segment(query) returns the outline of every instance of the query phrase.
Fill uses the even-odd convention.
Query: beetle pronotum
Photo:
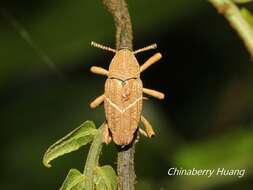
[[[154,131],[152,127],[145,117],[141,115],[142,107],[143,93],[159,99],[164,99],[164,94],[155,90],[143,88],[142,82],[139,75],[150,66],[161,59],[162,55],[160,53],[156,53],[140,66],[134,54],[157,48],[155,44],[133,51],[128,48],[122,48],[118,50],[113,49],[91,41],[91,45],[98,48],[109,51],[114,52],[115,54],[109,66],[109,71],[106,70],[100,67],[92,66],[90,70],[94,74],[104,75],[108,77],[105,83],[105,92],[90,103],[90,107],[95,108],[104,102],[104,104],[106,119],[105,125],[103,129],[103,140],[107,145],[112,139],[118,146],[124,146],[131,144],[138,129],[141,133],[150,138],[155,135]],[[138,125],[141,120],[145,128],[145,131],[139,128]]]

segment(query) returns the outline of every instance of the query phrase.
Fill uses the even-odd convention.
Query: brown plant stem
[[[132,28],[130,16],[128,10],[127,3],[123,0],[102,0],[103,3],[109,13],[111,13],[114,19],[115,24],[116,28],[116,49],[127,48],[132,49],[133,47],[132,43],[133,37],[132,32]],[[135,188],[135,178],[136,178],[134,166],[134,158],[135,148],[134,144],[127,147],[123,148],[125,149],[119,148],[118,151],[117,165],[118,181],[118,190],[134,190]]]
[[[132,49],[132,43],[133,37],[132,32],[132,28],[130,16],[128,10],[127,3],[124,1],[126,0],[102,0],[103,3],[109,13],[111,13],[114,19],[116,28],[116,49],[119,49],[125,47]]]

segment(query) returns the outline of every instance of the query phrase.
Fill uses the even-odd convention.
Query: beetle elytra
[[[131,144],[135,138],[135,135],[138,131],[151,139],[155,134],[150,124],[144,116],[142,116],[142,107],[143,93],[159,99],[164,99],[164,94],[154,90],[144,88],[139,75],[150,66],[161,59],[162,55],[160,53],[156,53],[140,66],[135,56],[135,54],[152,49],[156,49],[156,44],[155,44],[133,51],[127,48],[122,48],[117,50],[104,46],[94,42],[90,42],[92,46],[109,51],[114,52],[115,54],[109,66],[109,70],[108,71],[100,67],[92,66],[90,71],[93,73],[108,76],[105,85],[104,94],[96,98],[90,105],[91,108],[95,108],[104,102],[104,104],[106,119],[105,125],[103,131],[103,140],[107,145],[112,140],[118,145],[122,147]],[[142,122],[145,128],[145,131],[137,127],[140,121]]]

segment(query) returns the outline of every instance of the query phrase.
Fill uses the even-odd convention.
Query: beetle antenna
[[[139,49],[135,51],[134,50],[134,54],[135,54],[149,50],[154,49],[158,48],[157,47],[157,46],[154,42],[154,44],[147,46],[143,48]]]
[[[108,51],[110,51],[116,53],[116,50],[106,46],[100,44],[93,41],[91,42],[91,46],[102,49]]]

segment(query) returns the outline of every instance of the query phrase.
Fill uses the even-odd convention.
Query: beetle
[[[138,131],[151,139],[155,134],[151,125],[142,114],[142,109],[143,93],[159,99],[164,99],[164,94],[155,90],[144,88],[139,75],[150,66],[160,60],[162,56],[160,53],[156,53],[140,66],[135,56],[138,53],[157,48],[156,44],[155,44],[133,51],[128,48],[121,48],[117,50],[102,45],[95,42],[91,42],[92,46],[115,53],[115,54],[109,65],[109,70],[100,67],[92,66],[90,70],[93,73],[107,76],[104,89],[104,94],[98,97],[90,103],[90,108],[95,108],[104,102],[104,106],[106,119],[103,130],[103,140],[107,145],[112,139],[116,145],[123,147],[132,143],[135,138],[136,132]],[[142,122],[145,128],[145,131],[137,127],[140,121]]]

